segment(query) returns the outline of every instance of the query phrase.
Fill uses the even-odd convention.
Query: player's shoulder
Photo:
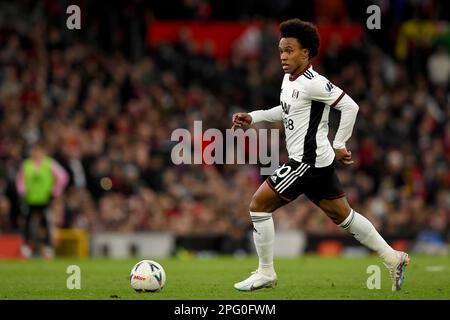
[[[326,87],[328,83],[331,83],[326,77],[314,70],[313,66],[310,63],[303,71],[294,78],[288,74],[285,74],[283,80],[283,84],[287,84],[302,87],[305,91],[314,90],[318,88],[322,88]]]
[[[309,82],[314,85],[315,84],[325,83],[329,81],[326,77],[315,70],[312,67],[309,69],[308,70],[311,75],[310,80]]]
[[[326,77],[320,74],[314,70],[312,70],[314,76],[309,82],[309,83],[308,87],[309,91],[314,92],[321,91],[325,89],[325,91],[330,92],[335,88],[335,84],[334,86],[331,81]]]
[[[301,84],[306,87],[309,87],[322,84],[323,83],[327,83],[329,80],[325,77],[316,71],[310,63],[308,67],[297,76],[293,79],[292,77],[285,77],[286,81],[290,80]]]

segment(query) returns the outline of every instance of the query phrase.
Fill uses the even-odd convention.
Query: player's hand
[[[341,148],[343,149],[335,149],[336,159],[342,163],[342,164],[347,165],[353,164],[354,162],[351,157],[351,151],[349,151],[345,148]]]
[[[234,113],[232,117],[233,126],[232,127],[233,131],[236,128],[240,128],[245,125],[249,125],[252,123],[252,119],[250,115],[246,113]]]

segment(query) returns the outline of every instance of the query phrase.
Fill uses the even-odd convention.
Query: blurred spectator
[[[344,0],[315,0],[315,15],[318,23],[327,24],[339,23],[343,23],[347,19],[348,15],[347,8]]]
[[[432,84],[437,85],[444,87],[448,85],[450,77],[450,58],[449,53],[447,49],[441,46],[439,46],[435,52],[429,56],[427,64],[428,72],[429,77]]]

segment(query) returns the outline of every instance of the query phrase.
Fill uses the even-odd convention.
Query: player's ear
[[[306,48],[303,48],[301,49],[302,55],[304,58],[309,59],[309,56],[310,50]]]

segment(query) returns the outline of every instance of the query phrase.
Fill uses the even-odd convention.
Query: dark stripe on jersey
[[[340,96],[337,98],[335,102],[332,102],[334,103],[330,105],[331,108],[335,107],[337,104],[342,98],[345,94],[345,92],[342,92]]]
[[[307,70],[304,72],[304,76],[309,79],[311,80],[313,77],[313,75],[311,71]]]
[[[305,136],[304,147],[304,154],[302,160],[302,162],[306,163],[312,166],[315,166],[316,159],[317,155],[316,151],[317,147],[316,137],[318,129],[325,107],[325,103],[313,100],[311,103],[311,110],[310,114],[309,125]]]
[[[308,63],[308,65],[297,75],[295,77],[289,76],[289,80],[292,81],[294,81],[299,77],[305,73],[303,72],[309,71],[308,69],[310,68],[311,64],[312,63]]]

